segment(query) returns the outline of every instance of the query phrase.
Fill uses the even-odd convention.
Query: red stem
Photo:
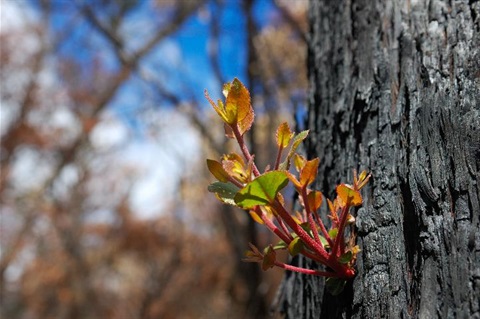
[[[328,242],[331,248],[332,246],[333,248],[333,242],[330,236],[323,223],[323,222],[316,211],[314,213],[315,217],[318,221],[318,223],[322,232],[324,236]]]
[[[282,153],[283,149],[283,147],[281,146],[279,146],[277,156],[275,163],[274,170],[278,170],[280,163]]]
[[[309,236],[302,227],[295,222],[295,221],[286,210],[280,202],[276,200],[273,205],[274,208],[280,216],[287,224],[302,240],[308,247],[318,254],[323,258],[327,260],[329,259],[329,255],[323,247]]]
[[[344,231],[348,214],[349,206],[349,202],[347,202],[347,203],[342,209],[339,226],[338,227],[338,231],[337,235],[335,239],[334,246],[333,245],[331,256],[339,257],[338,251],[340,246],[340,242],[344,240],[343,235],[344,237]]]
[[[259,206],[256,206],[254,210],[260,217],[266,226],[275,234],[288,245],[291,241],[291,239],[288,233],[289,232],[285,233],[276,226],[261,210]]]
[[[293,239],[291,235],[290,236],[290,232],[281,218],[277,215],[275,215],[275,217],[280,227],[287,235],[291,240]]]
[[[303,186],[301,190],[301,194],[305,208],[309,225],[314,237],[315,241],[319,243],[323,248],[323,245],[320,240],[318,232],[315,221],[313,220],[313,216],[309,206],[307,191],[306,185],[304,186]]]
[[[231,128],[239,145],[244,156],[247,161],[248,162],[252,161],[252,167],[254,176],[257,177],[261,174],[253,161],[253,157],[248,149],[248,148],[245,143],[243,136],[240,132],[237,124],[231,126]]]
[[[340,275],[334,272],[319,271],[317,270],[308,269],[287,264],[278,261],[274,261],[275,266],[288,270],[300,273],[311,275],[321,276],[328,277],[341,277]]]

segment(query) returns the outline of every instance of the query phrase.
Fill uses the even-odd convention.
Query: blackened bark
[[[352,168],[369,169],[374,177],[364,190],[364,207],[357,210],[358,243],[362,249],[357,262],[357,276],[340,296],[334,297],[324,292],[323,279],[287,273],[282,290],[283,296],[281,307],[288,318],[480,318],[480,143],[480,1],[352,0],[348,1],[312,0],[310,10],[311,22],[309,64],[310,92],[308,126],[311,131],[307,146],[307,156],[321,158],[317,188],[332,197],[336,183],[352,180]]]

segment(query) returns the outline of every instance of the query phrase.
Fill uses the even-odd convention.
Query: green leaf
[[[288,248],[288,245],[282,240],[280,240],[274,247],[273,245],[273,249],[276,250],[280,250]]]
[[[330,246],[327,240],[327,239],[320,235],[319,234],[319,238],[321,242],[323,247],[326,248],[330,248]]]
[[[231,183],[215,182],[208,186],[208,191],[216,194],[217,198],[219,198],[224,203],[236,206],[234,199],[235,196],[239,190],[239,188]]]
[[[336,237],[338,233],[338,228],[333,228],[329,230],[328,233],[331,239],[334,240]]]
[[[296,135],[293,139],[293,141],[287,156],[284,162],[283,162],[279,165],[280,170],[288,170],[290,166],[290,161],[293,156],[294,155],[297,148],[308,135],[309,131],[305,130]]]
[[[288,246],[288,250],[291,255],[294,256],[295,256],[301,252],[304,248],[304,246],[302,240],[301,241],[300,237],[295,237],[290,243]]]
[[[265,205],[273,203],[279,191],[285,187],[288,183],[288,179],[286,173],[282,171],[271,171],[260,176],[250,182],[235,195],[234,200],[237,205],[245,209],[250,209],[258,205]]]
[[[346,282],[346,280],[338,278],[331,277],[326,279],[326,287],[329,292],[334,296],[336,296],[340,294],[343,290],[345,286]]]
[[[353,256],[353,254],[350,250],[339,257],[338,261],[343,264],[347,264],[348,263],[352,260]]]

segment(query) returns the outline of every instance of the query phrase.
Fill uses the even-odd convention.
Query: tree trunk
[[[313,0],[310,9],[311,26],[309,60],[310,93],[309,98],[308,127],[311,131],[305,151],[310,158],[318,156],[321,160],[316,187],[331,198],[336,184],[352,180],[352,168],[372,171],[373,177],[363,192],[365,205],[356,212],[357,243],[362,250],[356,263],[357,275],[341,295],[334,297],[324,290],[324,279],[287,273],[282,290],[281,309],[290,318],[480,318],[480,185],[480,5],[480,1],[356,0],[345,1]]]

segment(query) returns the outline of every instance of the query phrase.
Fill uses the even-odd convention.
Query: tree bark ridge
[[[331,198],[336,184],[352,179],[352,168],[371,170],[373,178],[364,191],[364,206],[357,211],[358,243],[362,250],[357,261],[358,275],[342,295],[337,298],[323,292],[323,280],[288,273],[284,284],[282,306],[287,318],[480,318],[480,227],[479,223],[480,175],[480,26],[480,2],[408,1],[369,1],[365,0],[333,1],[311,1],[310,15],[311,21],[309,57],[309,73],[310,89],[307,125],[311,132],[306,147],[307,156],[321,158],[317,188]]]

